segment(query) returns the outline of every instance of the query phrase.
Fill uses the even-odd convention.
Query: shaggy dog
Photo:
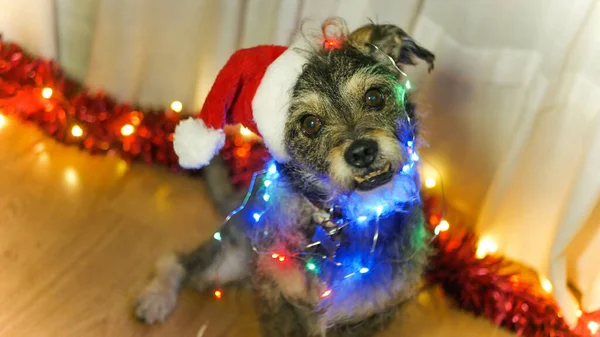
[[[415,165],[419,158],[414,147],[418,124],[402,67],[423,59],[433,69],[434,55],[420,46],[401,29],[395,26],[370,24],[348,34],[342,20],[333,20],[343,33],[338,45],[330,49],[326,44],[305,51],[309,57],[294,87],[284,130],[285,146],[290,159],[283,163],[275,161],[262,173],[257,175],[243,206],[229,216],[218,233],[218,238],[204,243],[191,253],[164,257],[158,261],[154,277],[139,295],[135,309],[138,318],[149,324],[164,321],[176,305],[179,290],[185,282],[202,291],[248,279],[255,290],[262,335],[266,337],[343,336],[367,337],[384,328],[393,318],[399,306],[415,295],[430,252],[419,197],[420,180]],[[213,163],[207,171],[220,172],[224,167]],[[219,194],[222,208],[227,210],[226,197]]]

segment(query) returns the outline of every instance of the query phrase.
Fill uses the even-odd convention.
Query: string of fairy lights
[[[416,138],[412,121],[409,115],[405,113],[406,122],[399,132],[399,138],[408,131],[409,135],[405,143],[405,155],[407,162],[393,178],[391,190],[387,195],[369,200],[356,200],[355,194],[346,195],[326,207],[326,215],[321,222],[315,221],[315,233],[309,243],[299,250],[291,251],[271,251],[269,247],[262,247],[260,242],[273,242],[267,237],[273,230],[264,224],[260,224],[274,199],[277,198],[277,188],[285,189],[278,179],[280,174],[274,161],[268,163],[265,170],[255,173],[250,184],[247,195],[240,207],[232,212],[225,220],[225,224],[234,216],[248,207],[249,203],[253,202],[252,209],[247,211],[248,221],[254,223],[250,230],[249,236],[253,251],[260,255],[270,255],[273,260],[284,263],[291,259],[300,260],[308,272],[319,275],[327,263],[344,270],[340,279],[345,280],[369,273],[379,263],[400,263],[404,259],[410,259],[410,256],[397,259],[380,260],[372,257],[378,244],[380,219],[391,213],[404,211],[407,204],[414,205],[420,199],[419,190],[415,185],[413,177],[418,174],[417,167],[420,157],[415,147]],[[352,261],[348,267],[335,259],[337,250],[340,244],[333,238],[343,230],[357,230],[364,231],[370,228],[374,229],[366,260],[360,251],[353,252],[361,262],[357,265]],[[397,86],[397,98],[404,107],[407,92],[411,86],[406,74],[396,67],[399,73],[405,76],[404,84]],[[322,279],[323,287],[321,298],[325,300],[331,296],[335,289]],[[433,241],[441,231],[449,230],[449,223],[445,220],[435,228]],[[223,290],[219,288],[213,293],[219,300],[223,295]],[[222,236],[219,231],[212,236],[216,240],[222,242]],[[335,219],[335,211],[340,209],[344,216]],[[254,204],[256,200],[262,200],[262,204],[259,208]],[[311,249],[315,247],[323,248],[320,253]],[[246,129],[242,127],[240,133],[247,133]],[[429,179],[429,185],[436,185]],[[391,64],[396,64],[390,58]]]

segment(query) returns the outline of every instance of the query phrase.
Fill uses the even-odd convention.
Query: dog
[[[404,67],[424,60],[432,70],[436,57],[397,26],[370,23],[349,34],[342,19],[331,19],[342,33],[335,48],[322,47],[307,51],[308,59],[294,87],[284,131],[288,162],[272,162],[267,170],[256,177],[243,204],[227,218],[215,239],[203,243],[190,253],[165,255],[157,263],[153,278],[140,293],[135,304],[135,316],[149,324],[163,322],[174,308],[182,285],[187,283],[201,292],[250,279],[255,293],[262,337],[340,336],[369,337],[388,326],[395,316],[400,305],[416,295],[430,252],[419,196],[420,179],[414,166],[416,151],[413,147],[418,135],[418,116],[405,82]],[[231,189],[227,184],[222,161],[216,158],[206,171],[220,178],[211,188],[222,210],[230,210]],[[391,205],[385,212],[382,206],[370,208],[376,214],[369,218],[360,215],[366,205]],[[352,227],[359,221],[366,223],[361,229]],[[365,257],[357,262],[346,257],[358,256]],[[228,193],[220,193],[222,183]],[[368,259],[370,265],[359,265]]]

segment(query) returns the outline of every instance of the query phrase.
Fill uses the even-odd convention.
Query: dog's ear
[[[381,52],[385,53],[393,59],[397,66],[402,67],[404,65],[415,65],[417,59],[424,61],[429,65],[429,71],[433,70],[435,57],[432,52],[422,47],[402,29],[393,25],[383,25],[369,24],[357,29],[350,34],[349,41],[352,45],[370,55],[381,61],[381,56],[376,54]]]

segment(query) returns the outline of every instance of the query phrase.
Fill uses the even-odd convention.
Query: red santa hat
[[[174,137],[174,149],[179,158],[179,164],[185,168],[199,168],[208,164],[224,145],[225,137],[223,129],[226,124],[241,124],[262,137],[265,144],[274,158],[282,163],[288,159],[284,142],[284,129],[292,90],[306,62],[306,57],[293,47],[288,48],[280,46],[259,46],[240,50],[234,53],[219,73],[211,89],[199,114],[183,121],[176,127]]]

